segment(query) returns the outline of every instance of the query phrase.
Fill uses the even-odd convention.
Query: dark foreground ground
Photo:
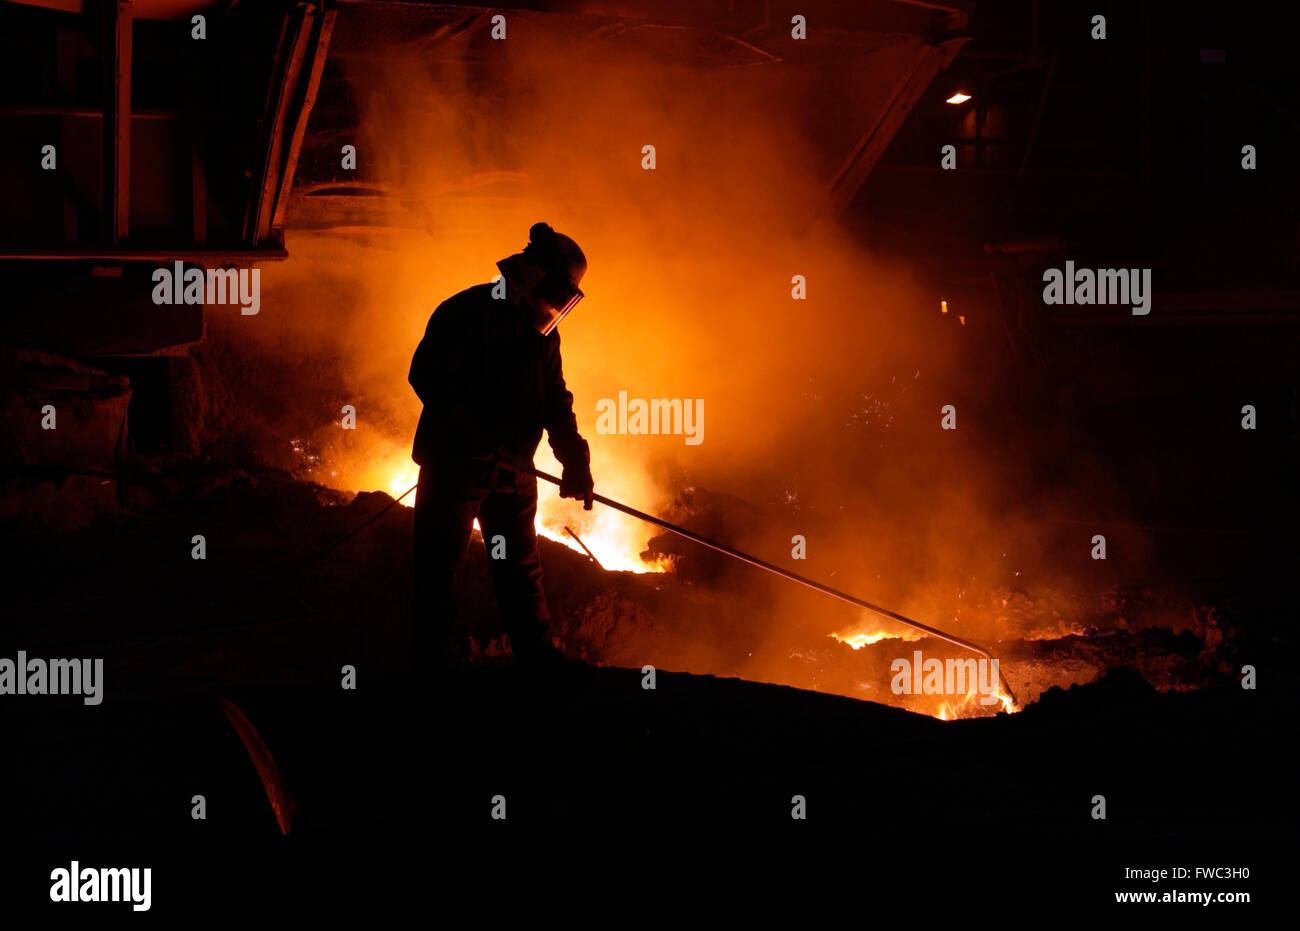
[[[3,747],[0,805],[0,906],[16,927],[150,920],[181,928],[228,909],[239,920],[297,916],[367,911],[378,917],[357,927],[494,923],[506,909],[578,923],[728,919],[784,901],[813,927],[839,915],[866,924],[900,913],[914,926],[1010,921],[1065,922],[1094,908],[1125,909],[1172,923],[1203,913],[1221,921],[1283,907],[1295,857],[1293,674],[1287,673],[1289,593],[1257,588],[1247,611],[1257,633],[1238,650],[1262,668],[1258,690],[1243,690],[1230,674],[1194,690],[1157,691],[1136,671],[1114,663],[1098,682],[1050,690],[1018,715],[949,722],[835,695],[733,679],[659,671],[655,690],[643,689],[640,668],[578,666],[541,678],[502,661],[410,676],[403,651],[409,583],[409,513],[395,508],[356,539],[307,564],[303,559],[379,512],[385,496],[322,503],[302,484],[251,484],[245,496],[190,485],[159,513],[28,535],[6,562],[7,615],[2,655],[105,657],[105,702],[91,708],[72,698],[6,696],[0,710]],[[50,871],[75,859],[83,865],[152,867],[154,905],[146,916],[122,904],[50,904]],[[667,582],[599,573],[557,546],[544,552],[553,588],[593,600],[610,585],[638,604],[674,597]],[[239,707],[273,756],[292,809],[283,835],[254,762],[223,709],[222,698]],[[1116,891],[1250,892],[1252,912],[1227,903],[1116,905]],[[1248,868],[1249,879],[1198,879],[1196,867]],[[1126,868],[1190,871],[1155,883],[1124,877]],[[191,534],[208,536],[208,560],[190,559]],[[356,689],[341,688],[342,666],[356,667]],[[191,818],[194,795],[206,798],[206,819]],[[1092,819],[1096,795],[1106,798],[1106,820]],[[795,795],[804,797],[807,819],[792,819]]]
[[[752,907],[777,899],[857,902],[862,909],[990,908],[1011,917],[1044,898],[1069,911],[1113,905],[1116,890],[1250,891],[1254,902],[1269,901],[1287,878],[1284,856],[1294,842],[1293,786],[1278,695],[1227,689],[1158,695],[1138,677],[1117,670],[1098,683],[1053,693],[1015,717],[946,723],[865,702],[740,681],[661,673],[652,692],[633,669],[581,669],[541,681],[516,669],[476,667],[439,681],[363,683],[353,692],[328,684],[241,688],[230,693],[272,751],[296,808],[290,834],[282,837],[257,772],[214,696],[111,703],[89,714],[75,704],[33,704],[6,725],[7,770],[18,779],[6,797],[5,836],[22,840],[2,885],[6,908],[48,907],[49,870],[74,858],[84,864],[153,866],[154,914],[181,917],[218,907],[367,908],[393,915],[410,906],[436,912],[449,903],[542,892],[544,909],[569,911],[621,890],[629,908],[654,909],[696,887]],[[1249,867],[1249,880],[1146,883],[1124,879],[1124,867]],[[207,820],[189,817],[194,794],[207,796]],[[1106,821],[1089,816],[1097,793],[1107,797]],[[806,798],[807,820],[790,817],[794,795]],[[505,797],[506,820],[491,817],[497,795]]]

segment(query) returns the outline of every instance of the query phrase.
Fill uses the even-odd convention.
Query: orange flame
[[[584,512],[581,502],[560,498],[553,488],[549,495],[544,489],[540,492],[535,527],[538,534],[586,555],[576,541],[563,532],[564,525],[572,527],[605,570],[643,573],[664,572],[669,566],[663,561],[646,562],[639,554],[645,549],[651,532],[631,518],[609,509],[599,508]],[[418,482],[418,469],[403,452],[367,473],[372,485],[380,485],[396,499]],[[546,448],[538,450],[537,467],[553,475],[562,471]],[[409,495],[400,503],[409,507],[414,507],[414,495]],[[629,483],[623,482],[609,492],[612,496]]]
[[[907,641],[921,640],[923,636],[920,632],[909,628],[900,628],[896,630],[887,630],[874,626],[869,629],[860,629],[852,633],[833,632],[828,636],[856,650],[887,639]],[[930,715],[944,721],[982,716],[984,708],[991,707],[979,700],[984,697],[975,689],[971,689],[957,702],[951,703],[947,700],[940,700]],[[1003,689],[1001,682],[997,682],[990,693],[1000,706],[1000,711],[1010,714],[1022,710]]]
[[[840,632],[832,632],[829,636],[834,639],[849,646],[854,650],[858,650],[886,639],[897,639],[905,641],[914,641],[922,638],[921,632],[901,627],[897,630],[887,630],[878,628],[869,631],[861,630],[851,634]]]

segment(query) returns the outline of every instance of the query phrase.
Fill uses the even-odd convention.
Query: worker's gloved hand
[[[584,500],[584,510],[591,510],[593,505],[594,481],[588,464],[565,466],[561,479],[560,490],[560,497]]]

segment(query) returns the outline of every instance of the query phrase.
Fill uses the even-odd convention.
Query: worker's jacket
[[[589,465],[589,448],[578,432],[571,393],[567,390],[562,372],[558,329],[543,337],[510,300],[492,298],[492,285],[484,284],[468,288],[440,304],[431,316],[424,336],[414,355],[408,379],[424,405],[414,441],[413,459],[422,466],[481,458],[503,449],[520,463],[530,463],[545,429],[556,457],[565,467]]]

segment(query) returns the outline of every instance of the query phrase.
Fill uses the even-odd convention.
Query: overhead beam
[[[848,207],[882,156],[909,113],[940,71],[947,67],[968,39],[962,37],[947,40],[935,45],[925,45],[918,51],[913,65],[894,87],[889,101],[880,117],[861,138],[839,171],[827,186],[822,200],[813,214],[813,221],[835,218]]]
[[[133,0],[108,0],[104,26],[104,71],[102,187],[102,211],[105,239],[111,246],[118,246],[129,234],[130,193],[131,95],[132,45],[134,13]]]
[[[279,188],[270,222],[271,228],[281,228],[284,224],[284,219],[308,122],[318,93],[337,11],[329,8],[322,15],[314,44],[309,72],[284,164],[279,176]]]
[[[260,152],[260,171],[257,176],[253,200],[250,206],[246,231],[249,245],[254,246],[268,237],[275,207],[286,146],[285,135],[290,109],[297,92],[299,78],[315,22],[315,9],[307,4],[302,4],[292,14],[290,27],[282,34],[281,53],[278,57],[281,67],[273,69],[269,107],[264,114]],[[286,40],[289,45],[284,55]]]

